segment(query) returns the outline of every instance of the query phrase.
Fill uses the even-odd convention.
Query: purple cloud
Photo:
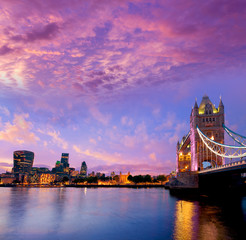
[[[57,23],[50,23],[45,26],[40,30],[36,29],[30,32],[28,32],[22,35],[16,35],[11,37],[11,40],[18,42],[20,41],[27,42],[33,42],[37,40],[49,40],[55,37],[59,31],[59,27]]]
[[[14,50],[10,48],[9,47],[5,45],[1,47],[0,50],[0,55],[5,55],[10,53]]]

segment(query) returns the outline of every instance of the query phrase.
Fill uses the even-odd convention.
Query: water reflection
[[[53,229],[53,233],[58,233],[61,229],[62,231],[62,227],[64,219],[64,212],[67,204],[66,202],[67,198],[66,193],[66,189],[62,188],[58,188],[57,190],[56,188],[56,194],[54,195],[54,199],[53,212],[52,217],[53,215],[53,225],[52,223]]]
[[[21,188],[17,190],[16,188],[11,188],[10,187],[11,191],[9,202],[9,224],[14,227],[20,227],[23,222],[22,221],[23,217],[24,219],[26,214],[29,201],[29,190],[31,189],[25,188]]]
[[[7,199],[8,207],[7,206],[8,212],[8,216],[7,214],[6,219],[7,233],[8,233],[16,237],[17,238],[18,236],[17,231],[18,233],[18,229],[22,229],[24,223],[23,220],[26,216],[29,203],[29,189],[27,188],[15,189],[17,188],[9,188],[10,193],[8,196],[9,198]]]
[[[174,238],[178,240],[187,240],[196,239],[197,228],[199,215],[199,207],[197,203],[196,202],[192,202],[180,200],[176,202],[175,223],[174,234]]]
[[[195,200],[191,201],[182,199],[176,200],[175,215],[175,221],[173,237],[176,240],[186,240],[199,239],[203,240],[232,239],[245,239],[244,232],[246,225],[244,208],[246,204],[246,198],[242,199],[241,198],[219,199],[207,199],[199,198],[199,200]]]
[[[150,239],[161,240],[166,239],[185,240],[202,239],[200,240],[229,239],[245,239],[244,233],[246,228],[246,198],[229,200],[224,199],[220,200],[216,200],[208,198],[188,199],[182,199],[174,196],[170,196],[168,191],[161,189],[89,189],[62,188],[54,189],[2,188],[0,191],[1,196],[0,201],[2,209],[0,207],[0,239],[10,240],[15,239],[50,239],[54,240],[77,239],[81,239],[81,235],[85,239],[124,239]]]

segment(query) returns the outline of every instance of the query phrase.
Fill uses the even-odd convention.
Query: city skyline
[[[156,175],[163,173],[167,174],[176,168],[176,144],[189,130],[189,121],[191,110],[196,98],[199,105],[205,93],[217,107],[221,95],[225,108],[225,121],[227,126],[236,131],[246,135],[246,100],[244,91],[246,84],[245,39],[246,2],[238,1],[212,1],[200,3],[191,0],[181,1],[103,1],[6,1],[0,3],[1,15],[0,35],[2,40],[0,46],[0,173],[11,169],[13,165],[13,151],[23,149],[35,152],[34,166],[53,168],[61,153],[65,152],[69,153],[69,163],[77,169],[81,168],[81,162],[85,161],[91,171],[112,172],[126,172]]]

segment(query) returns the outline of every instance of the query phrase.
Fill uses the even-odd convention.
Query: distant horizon
[[[131,173],[131,172],[125,169],[124,170],[114,170],[106,172],[103,170],[99,170],[101,169],[100,166],[96,166],[95,168],[88,171],[88,164],[87,166],[87,174],[89,174],[93,172],[98,173],[96,172],[104,173],[109,175],[112,173],[110,172],[115,172],[116,176],[117,175],[119,175],[121,171],[122,174],[125,174],[129,172]],[[35,151],[34,154],[34,160],[33,167],[42,168],[48,168],[50,170],[55,167],[56,162],[61,160],[57,160],[54,162],[54,166],[50,166],[42,164],[36,165],[35,164]],[[130,175],[146,175],[148,174],[152,176],[161,175],[161,174],[154,174],[146,173],[144,174],[140,172],[139,173],[133,174]],[[69,166],[70,164],[69,168],[75,168],[75,171],[80,171],[81,166],[79,167],[75,167],[71,166],[70,160],[69,162],[68,160]],[[25,149],[20,149],[22,150],[14,150],[17,151],[29,151],[33,152],[33,151]],[[12,168],[11,167],[10,171],[7,170],[3,172],[0,172],[0,174],[3,173],[7,172],[11,172]],[[148,172],[148,170],[143,170],[146,172]],[[112,167],[114,165],[112,165],[108,167]],[[120,167],[119,165],[116,167]],[[67,152],[66,152],[66,153],[70,154]],[[81,163],[82,164],[83,160]],[[125,168],[125,164],[124,167]],[[141,167],[140,165],[139,167]],[[161,173],[163,174],[165,173]],[[167,175],[166,173],[165,175]],[[117,173],[118,171],[118,174]]]
[[[127,166],[123,165],[124,169],[123,170],[114,170],[110,171],[104,170],[99,170],[103,168],[100,168],[100,166],[97,166],[90,170],[90,168],[89,168],[87,169],[87,174],[89,174],[93,172],[98,173],[96,172],[104,173],[109,175],[112,173],[110,172],[115,172],[116,175],[119,175],[120,173],[125,174],[129,172],[132,174],[130,175],[136,175],[141,174],[139,175],[144,175],[148,174],[152,176],[156,176],[158,175],[165,174],[166,175],[170,173],[163,173],[157,174],[159,173],[152,174],[148,173],[148,170],[144,170],[143,172],[140,171],[135,174],[133,174],[125,168]],[[55,167],[55,165],[56,161],[61,161],[59,160],[58,160],[54,161],[54,166],[51,166],[43,164],[35,165],[35,151],[34,153],[34,162],[33,167],[42,168],[47,168],[50,170]],[[80,167],[75,167],[71,165],[70,160],[69,162],[70,166],[68,167],[73,168],[75,168],[75,171],[80,171]],[[0,174],[3,173],[7,172],[11,172],[13,165],[10,169],[10,171],[8,170],[0,172]],[[21,150],[14,150],[17,151],[32,151],[30,150],[23,149]],[[116,165],[116,169],[117,167],[120,169],[120,165]],[[108,166],[110,167],[114,166],[113,164],[112,166]],[[145,172],[145,174],[142,173]],[[88,165],[86,166],[88,167]],[[139,167],[141,167],[140,165]],[[88,170],[89,169],[89,172]]]

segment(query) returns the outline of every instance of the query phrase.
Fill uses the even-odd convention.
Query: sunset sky
[[[110,0],[1,0],[0,6],[0,172],[4,172],[13,166],[13,150],[29,150],[35,152],[34,166],[42,166],[52,168],[63,152],[70,154],[70,166],[79,169],[82,161],[86,161],[89,172],[94,171],[124,173],[129,171],[133,174],[153,174],[170,173],[175,167],[176,144],[178,139],[189,132],[189,116],[196,97],[199,105],[203,95],[207,94],[218,108],[220,95],[225,106],[226,125],[246,136],[246,0],[209,0],[205,1],[189,0],[138,0],[132,1]]]

